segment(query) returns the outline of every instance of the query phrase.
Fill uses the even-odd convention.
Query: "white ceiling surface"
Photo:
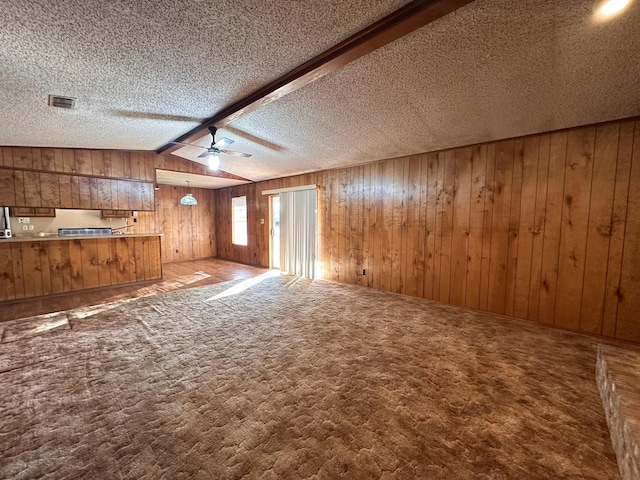
[[[594,1],[560,0],[477,0],[458,11],[354,62],[338,72],[234,122],[235,127],[286,146],[285,153],[264,153],[235,167],[233,173],[256,180],[280,175],[347,165],[616,119],[640,114],[640,1],[635,1],[622,15],[607,22],[599,21],[593,14]]]
[[[193,174],[157,169],[156,172],[156,182],[159,184],[164,184],[182,186],[186,187],[215,189],[249,183],[249,182],[232,179]]]
[[[216,138],[227,137],[236,141],[230,148],[254,154],[250,159],[222,156],[222,169],[253,180],[269,178],[621,118],[640,114],[640,0],[635,0],[623,14],[604,22],[595,18],[593,0],[478,0],[302,89],[261,108],[220,130]],[[0,115],[11,120],[0,125],[0,145],[18,145],[108,148],[154,149],[192,128],[197,122],[144,119],[149,114],[204,119],[399,7],[404,1],[364,0],[267,1],[253,0],[216,2],[122,1],[0,1],[4,21],[0,27],[0,89],[5,95]],[[48,93],[77,96],[80,104],[76,111],[62,111],[45,106]],[[195,161],[202,149],[185,147],[175,153]],[[208,146],[211,137],[205,137],[200,144]]]
[[[0,106],[0,114],[5,120],[0,128],[0,145],[12,145],[134,149],[153,150],[178,137],[218,111],[393,11],[403,4],[404,0],[123,0],[0,0],[0,90],[4,98]],[[48,94],[78,97],[78,110],[66,111],[47,107]],[[145,118],[146,114],[153,116],[178,116],[192,121],[171,121]]]

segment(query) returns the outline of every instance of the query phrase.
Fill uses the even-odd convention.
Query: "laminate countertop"
[[[51,234],[46,234],[43,236],[36,235],[12,237],[5,239],[0,239],[0,243],[23,242],[48,241],[61,240],[78,240],[93,239],[116,238],[154,237],[160,237],[165,234],[159,233],[120,234],[104,235],[82,236],[58,236],[58,234],[53,233]]]

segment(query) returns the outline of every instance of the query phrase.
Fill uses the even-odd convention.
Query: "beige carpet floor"
[[[282,277],[265,278],[251,287],[238,281],[147,297],[85,310],[3,324],[0,348],[0,478],[9,479],[245,479],[307,478],[330,479],[617,479],[619,475],[595,381],[596,340],[589,338],[360,287]]]

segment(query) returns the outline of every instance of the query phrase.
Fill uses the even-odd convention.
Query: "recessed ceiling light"
[[[600,9],[600,13],[604,15],[612,15],[619,12],[628,6],[631,0],[607,0],[601,4]]]

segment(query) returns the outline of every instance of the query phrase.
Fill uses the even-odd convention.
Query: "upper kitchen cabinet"
[[[142,152],[99,150],[15,147],[2,147],[0,159],[0,205],[13,207],[99,209],[153,211],[155,206],[155,186],[154,152]]]
[[[10,216],[15,217],[56,217],[56,213],[55,208],[24,207],[14,207],[10,209]]]

